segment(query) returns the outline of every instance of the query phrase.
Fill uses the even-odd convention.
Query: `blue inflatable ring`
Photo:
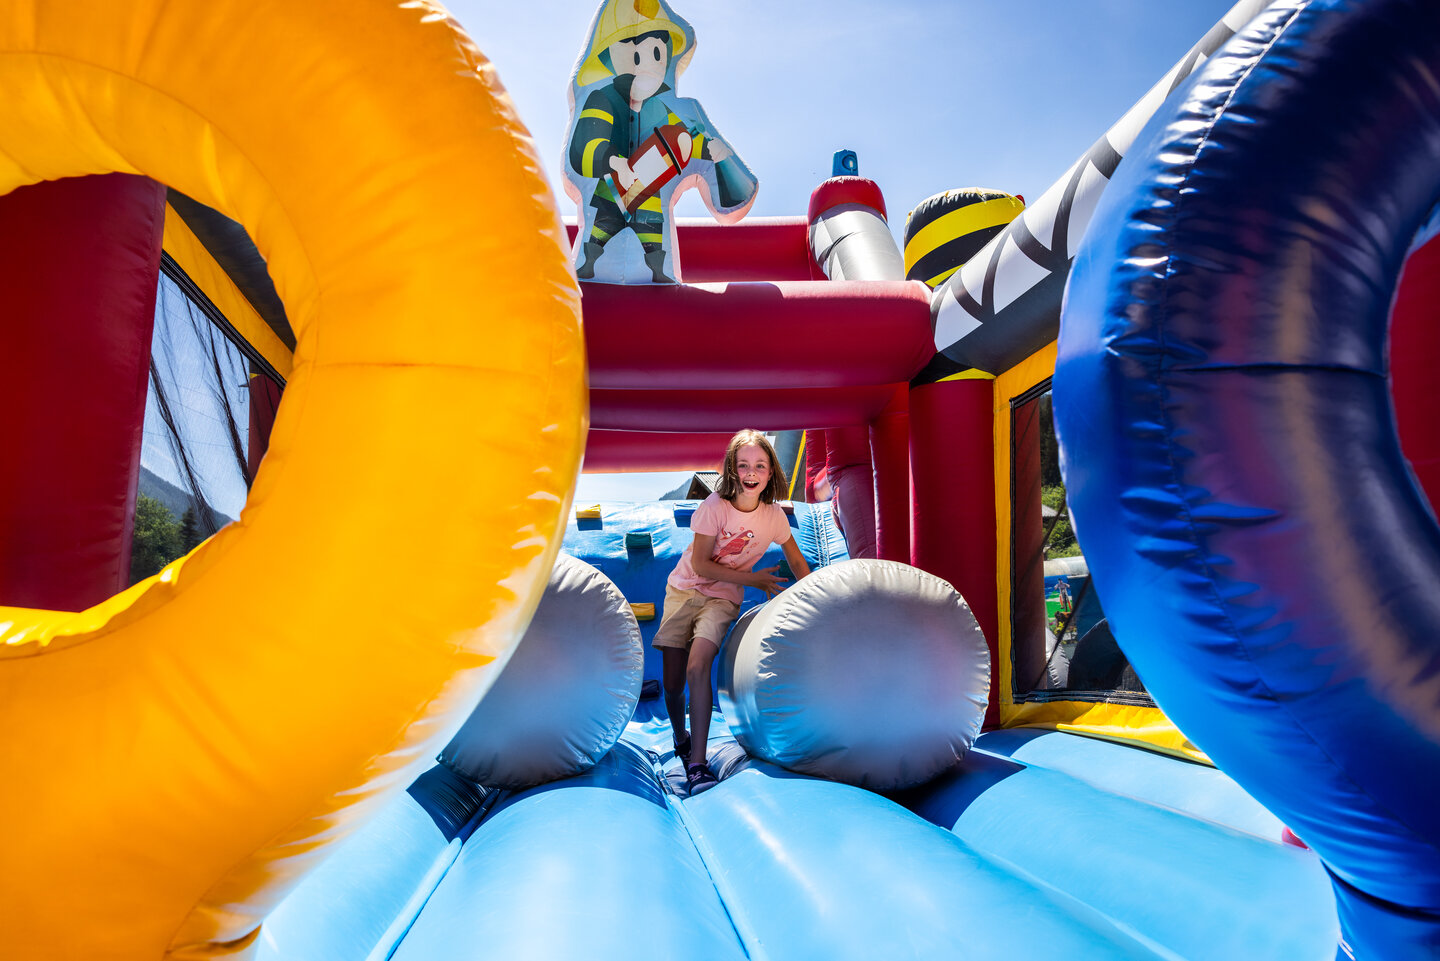
[[[1401,455],[1388,388],[1386,346],[1390,302],[1410,245],[1440,198],[1440,8],[1433,0],[1280,0],[1222,48],[1152,120],[1107,191],[1074,266],[1063,316],[1053,396],[1071,507],[1099,592],[1121,645],[1161,706],[1188,736],[1316,850],[1334,879],[1343,930],[1357,957],[1440,957],[1440,527]]]

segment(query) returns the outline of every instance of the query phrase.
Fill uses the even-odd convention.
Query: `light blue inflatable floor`
[[[1330,884],[1312,852],[1281,843],[1281,825],[1224,775],[1211,768],[1116,744],[1063,733],[1017,730],[983,733],[958,770],[920,789],[891,796],[791,773],[748,758],[716,713],[708,753],[721,784],[689,798],[661,699],[641,700],[624,736],[596,768],[582,775],[517,793],[483,791],[438,767],[341,848],[266,921],[256,955],[264,961],[676,960],[977,961],[1026,957],[1192,961],[1334,961],[1339,930]],[[604,571],[632,602],[659,602],[678,554],[689,541],[689,503],[609,505],[601,518],[571,522],[565,549]],[[843,546],[825,508],[795,505],[796,539],[814,567],[843,558]],[[649,652],[646,677],[659,677],[659,658]],[[646,648],[657,622],[640,624]]]
[[[265,923],[259,958],[313,961],[478,961],[483,958],[586,959],[1010,959],[1023,950],[1072,959],[1332,961],[1339,932],[1329,882],[1312,853],[1280,842],[1278,822],[1213,768],[1060,732],[1001,731],[983,734],[959,771],[924,789],[893,797],[795,774],[746,758],[717,713],[709,753],[722,782],[704,795],[687,798],[666,720],[650,710],[592,772],[524,792],[485,796],[463,827],[432,815],[434,799],[414,790],[347,844]]]

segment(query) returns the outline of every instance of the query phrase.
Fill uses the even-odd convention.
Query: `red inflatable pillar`
[[[833,515],[837,526],[844,536],[849,555],[856,558],[877,558],[874,473],[872,465],[869,432],[865,426],[825,430],[826,472],[831,486]]]
[[[248,385],[249,401],[249,419],[247,465],[248,474],[247,485],[252,483],[269,442],[282,392],[281,386],[264,374],[251,372]]]
[[[0,332],[0,411],[0,449],[6,468],[0,472],[0,605],[82,611],[127,587],[150,353],[165,210],[165,188],[145,178],[116,174],[43,183],[22,188],[0,199],[0,283],[6,306]]]
[[[1436,379],[1435,368],[1440,359],[1440,238],[1435,238],[1412,253],[1404,269],[1392,312],[1390,353],[1392,394],[1402,448],[1434,511],[1440,515],[1440,430],[1436,426],[1436,408],[1440,401],[1440,380]]]
[[[913,382],[910,394],[914,515],[911,563],[950,582],[967,600],[986,639],[991,658],[992,680],[984,723],[987,729],[999,724],[998,698],[999,574],[997,535],[998,523],[1010,524],[1010,517],[996,517],[995,459],[1011,454],[994,450],[994,377],[979,370],[967,369],[938,354]],[[950,190],[920,202],[907,219],[904,244],[907,276],[938,287],[1003,230],[1023,209],[1023,200],[1002,191],[983,189]]]
[[[807,502],[814,503],[830,500],[832,493],[827,473],[827,454],[825,432],[821,430],[806,430],[805,435],[806,452],[805,457],[805,493]]]
[[[874,475],[876,510],[876,550],[878,558],[908,563],[910,559],[910,487],[910,438],[908,384],[896,385],[894,398],[870,426],[870,444]]]
[[[852,557],[888,557],[904,560],[908,528],[908,457],[895,456],[906,444],[895,431],[905,429],[905,418],[897,409],[881,415],[883,422],[826,430],[827,470],[834,493],[835,516]],[[813,191],[808,211],[811,253],[820,270],[831,280],[889,281],[904,279],[904,263],[886,221],[886,207],[879,186],[866,178],[843,176],[824,181]],[[872,435],[886,451],[887,461],[872,460]],[[882,523],[889,529],[885,539],[890,553],[883,552],[878,531]],[[877,471],[891,472],[885,478],[877,477]],[[905,504],[899,516],[893,511]]]
[[[979,374],[971,378],[942,381],[911,388],[909,402],[914,515],[911,564],[947,580],[968,602],[989,646],[992,665],[998,664],[998,593],[996,587],[997,520],[994,475],[993,408],[993,379]],[[984,723],[987,729],[999,723],[994,683]]]

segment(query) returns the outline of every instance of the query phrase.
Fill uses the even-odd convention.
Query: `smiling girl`
[[[774,449],[761,432],[745,429],[736,434],[728,444],[717,489],[696,510],[690,523],[694,536],[668,579],[662,619],[652,644],[662,652],[665,702],[672,725],[676,757],[683,759],[692,796],[718,783],[705,761],[712,705],[711,668],[725,634],[738,615],[744,587],[754,587],[773,597],[785,588],[777,565],[757,571],[752,568],[773,542],[780,544],[790,567],[798,579],[811,573],[807,563],[793,540],[786,515],[775,501],[787,490],[783,470],[778,466]],[[690,690],[691,733],[684,728],[686,683]]]

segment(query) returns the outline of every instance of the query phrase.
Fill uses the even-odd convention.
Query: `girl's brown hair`
[[[752,445],[760,447],[770,462],[771,472],[769,481],[760,494],[761,501],[768,504],[784,498],[788,491],[788,484],[783,468],[779,463],[774,448],[762,432],[751,429],[739,431],[730,441],[720,471],[720,478],[715,491],[728,502],[738,496],[742,489],[738,474],[738,452],[743,446]]]

